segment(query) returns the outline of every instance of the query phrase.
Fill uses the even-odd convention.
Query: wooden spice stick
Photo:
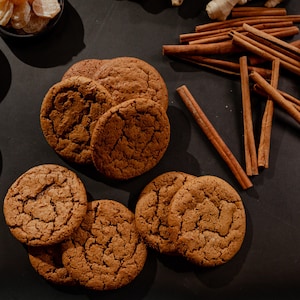
[[[293,103],[298,106],[300,106],[300,100],[287,93],[280,90],[278,90],[279,92],[284,98],[292,103]]]
[[[296,64],[299,68],[300,66],[300,56],[290,51],[264,39],[251,33],[247,34],[247,38],[248,37],[262,45],[262,47],[266,46],[267,47],[273,51],[273,54],[293,64]]]
[[[266,23],[278,22],[285,21],[291,21],[294,23],[299,23],[300,21],[300,15],[287,15],[285,16],[281,16],[273,17],[275,16],[256,17],[240,18],[232,19],[228,19],[224,21],[220,21],[214,22],[198,25],[195,27],[195,31],[198,32],[209,30],[225,28],[241,26],[245,23],[246,23],[250,25]]]
[[[243,27],[241,26],[237,26],[239,27],[232,27],[205,31],[188,33],[180,34],[179,37],[179,42],[183,44],[183,43],[187,43],[191,41],[203,38],[211,37],[220,34],[228,33],[233,30],[238,31],[243,31]],[[294,22],[290,21],[279,21],[277,22],[266,23],[256,24],[252,26],[259,29],[280,28],[292,27]]]
[[[229,167],[243,189],[247,189],[253,186],[253,185],[249,178],[241,166],[225,143],[211,123],[190,92],[187,87],[184,85],[178,88],[177,87],[177,92],[197,123],[218,152]]]
[[[253,71],[250,75],[250,79],[251,79],[255,82],[262,88],[264,92],[268,94],[273,101],[274,101],[280,106],[293,118],[299,123],[300,123],[300,113],[293,105],[293,104],[288,101],[286,101],[284,97],[270,84],[260,75],[257,72]]]
[[[276,45],[282,47],[282,49],[285,49],[291,52],[292,53],[297,54],[300,58],[300,49],[297,47],[291,44],[273,36],[261,30],[249,25],[245,23],[244,25],[243,23],[243,28],[248,32],[252,33],[252,34],[261,38],[272,43],[274,45]]]
[[[240,37],[244,40],[259,48],[275,57],[279,58],[282,62],[286,62],[294,66],[296,66],[300,69],[300,61],[297,60],[293,58],[284,51],[281,51],[279,47],[279,49],[274,47],[271,48],[272,44],[266,44],[264,43],[264,39],[260,39],[260,36],[254,36],[259,39],[257,39],[257,40],[253,38],[253,34],[252,36],[251,34],[246,36],[241,34],[242,33],[235,32],[234,34],[238,35]],[[264,34],[266,33],[261,32]]]
[[[227,34],[229,33],[225,33],[225,34],[214,35],[214,36],[204,38],[196,39],[198,40],[189,41],[188,45],[198,44],[202,44],[215,43],[222,42],[227,40],[231,40],[231,37]]]
[[[269,34],[275,37],[285,37],[294,35],[298,33],[299,33],[299,28],[295,26],[287,27],[282,27],[266,28],[264,29],[261,25],[260,27],[262,28],[261,31]],[[215,43],[231,39],[230,35],[228,34],[231,32],[224,32],[226,33],[221,33],[208,37],[207,36],[189,41],[188,44],[198,44],[211,43]],[[237,31],[238,30],[234,30],[242,34],[247,34],[247,31],[244,31],[242,27]],[[264,44],[266,43],[263,40]],[[280,48],[278,47],[278,49],[282,49]]]
[[[272,122],[273,118],[274,107],[274,103],[272,99],[268,97],[265,108],[262,120],[260,138],[258,150],[258,166],[261,167],[268,168],[269,166],[270,147],[271,141]],[[275,59],[272,64],[272,70],[271,83],[272,87],[277,89],[279,77],[280,61],[277,59]]]
[[[289,101],[299,112],[300,110],[300,100],[289,94],[285,92],[278,89],[276,90],[284,97],[286,101]],[[269,97],[268,96],[262,89],[258,84],[254,84],[253,87],[253,91],[265,97]]]
[[[261,57],[255,56],[250,56],[252,55],[248,56],[248,59],[251,65],[255,65],[264,63],[265,61],[266,60]],[[297,47],[300,48],[300,39],[296,40],[293,41],[289,43],[292,44],[292,45]]]
[[[248,51],[252,52],[252,53],[262,57],[267,60],[273,61],[275,58],[279,58],[282,66],[288,70],[298,75],[300,75],[300,68],[292,63],[291,63],[289,58],[285,56],[285,59],[282,59],[283,55],[277,51],[274,50],[257,42],[252,39],[247,37],[247,36],[240,34],[236,32],[232,32],[231,34],[233,38],[233,43],[237,45],[242,47]],[[295,62],[296,65],[299,62]]]
[[[275,8],[255,7],[241,7],[244,9],[240,9],[240,7],[236,7],[232,9],[231,13],[231,17],[234,18],[246,17],[259,16],[283,16],[287,15],[287,12],[285,8]]]
[[[243,56],[239,58],[240,66],[240,75],[241,83],[242,99],[243,115],[244,137],[244,150],[245,154],[246,174],[249,176],[258,175],[258,171],[257,156],[254,135],[253,129],[252,112],[251,106],[250,91],[248,69],[247,56]]]
[[[162,48],[163,55],[177,55],[181,54],[198,55],[204,55],[225,54],[239,52],[241,48],[234,46],[231,40],[228,41],[224,41],[224,42],[196,45],[163,45]]]
[[[239,63],[234,62],[221,59],[217,59],[209,57],[202,56],[196,55],[197,56],[187,55],[178,55],[176,56],[172,56],[176,59],[177,59],[190,63],[190,64],[199,66],[207,68],[227,74],[231,75],[240,76],[240,67]],[[271,70],[269,69],[257,67],[249,66],[248,65],[249,71],[256,71],[262,76],[267,79],[271,77]]]
[[[272,10],[276,10],[280,9],[281,10],[282,8],[276,8],[278,7],[271,8],[260,6],[236,6],[234,7],[233,7],[232,11],[249,11],[270,10],[270,9]],[[286,10],[285,9],[285,8],[282,9]]]
[[[290,43],[296,47],[300,48],[300,39],[298,39],[293,41]]]
[[[227,74],[239,76],[240,74],[240,67],[239,63],[237,63],[230,61],[212,58],[211,57],[186,55],[177,55],[179,56],[174,56],[174,58],[188,62],[194,65],[198,65],[199,66],[204,67]],[[267,79],[271,77],[271,70],[269,69],[262,68],[250,66],[248,66],[249,72],[251,71],[255,71],[257,72],[265,78],[267,78]]]
[[[300,31],[298,27],[296,26],[293,26],[289,27],[285,28],[287,29],[282,29],[271,34],[275,37],[280,38],[284,38],[293,36],[299,33]]]
[[[186,43],[190,41],[195,40],[202,38],[205,38],[213,36],[230,32],[230,30],[236,30],[239,28],[234,27],[230,27],[230,29],[226,28],[213,30],[206,31],[196,32],[181,34],[179,35],[179,39],[180,43]],[[241,25],[240,28],[241,29],[242,29]]]

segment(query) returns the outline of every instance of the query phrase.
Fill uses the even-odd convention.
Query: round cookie
[[[99,83],[105,87],[111,94],[113,99],[118,103],[135,98],[145,98],[153,100],[163,106],[165,110],[167,110],[168,104],[168,91],[164,80],[158,71],[152,66],[146,62],[140,59],[132,57],[119,57],[110,60],[101,66],[95,75]]]
[[[35,166],[22,174],[10,187],[5,197],[3,207],[5,220],[13,236],[21,242],[30,246],[44,246],[58,243],[67,238],[78,228],[85,215],[87,207],[87,197],[84,185],[74,172],[58,165],[50,164]]]
[[[63,250],[62,261],[69,273],[84,287],[96,290],[111,290],[123,287],[133,281],[143,268],[147,257],[147,249],[135,226],[134,215],[129,209],[119,202],[112,200],[95,200],[88,203],[88,208],[86,216],[78,230],[72,235],[71,239],[63,243]]]
[[[109,60],[91,59],[85,59],[77,62],[70,66],[70,68],[63,74],[62,79],[62,80],[67,79],[71,77],[78,76],[83,76],[92,79],[96,79],[95,75],[98,71],[101,66]]]
[[[41,106],[40,117],[40,122],[42,131],[49,145],[60,155],[69,161],[81,164],[92,164],[90,144],[91,135],[99,116],[105,112],[115,104],[107,90],[96,82],[91,79],[79,76],[66,79],[55,84],[50,88],[45,96]]]
[[[168,222],[169,206],[172,199],[175,194],[183,185],[187,181],[195,178],[195,176],[181,172],[175,171],[171,171],[160,175],[147,184],[140,194],[135,210],[135,217],[137,229],[148,245],[161,253],[170,254],[176,253],[176,246],[170,238],[170,234]]]
[[[54,284],[61,285],[65,285],[72,286],[77,284],[77,281],[72,278],[62,263],[62,252],[61,243],[50,246],[40,247],[28,247],[28,253],[30,262],[35,271],[45,279],[50,282]]]
[[[201,266],[215,266],[223,264],[230,260],[239,250],[243,242],[246,229],[246,217],[244,207],[241,199],[238,193],[226,182],[218,177],[210,176],[201,176],[186,183],[174,196],[170,205],[168,220],[171,232],[171,239],[176,243],[178,252],[184,256],[189,260]]]
[[[93,163],[98,171],[107,177],[112,179],[125,180],[141,175],[155,166],[160,160],[164,154],[168,146],[170,138],[170,125],[168,117],[165,110],[158,104],[152,100],[144,99],[132,99],[115,106],[109,110],[99,118],[94,130],[91,141]]]

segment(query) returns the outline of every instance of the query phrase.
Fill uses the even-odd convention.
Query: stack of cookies
[[[66,160],[80,164],[93,164],[99,172],[110,179],[125,180],[141,175],[155,166],[163,156],[168,146],[170,139],[170,123],[166,112],[168,105],[168,94],[166,84],[157,70],[146,62],[137,58],[127,57],[118,57],[118,58],[102,60],[90,59],[80,61],[71,66],[64,74],[61,81],[53,85],[46,94],[41,106],[40,121],[43,134],[51,147]]]
[[[110,290],[122,287],[131,282],[140,272],[143,268],[147,257],[147,249],[136,228],[134,214],[122,204],[113,200],[95,200],[88,203],[85,187],[75,173],[59,165],[46,164],[33,167],[18,178],[9,189],[4,200],[4,214],[6,222],[13,236],[26,246],[31,264],[35,270],[49,282],[60,285],[80,285],[87,288],[97,290]]]
[[[246,228],[246,216],[242,201],[239,195],[226,181],[214,176],[203,176],[197,177],[181,172],[171,171],[160,175],[149,183],[142,191],[136,205],[135,214],[136,225],[139,232],[148,246],[164,254],[181,255],[193,263],[205,267],[217,266],[228,262],[239,250],[244,239]]]
[[[198,177],[178,171],[172,171],[161,174],[146,185],[139,196],[134,214],[124,205],[114,200],[101,199],[88,202],[85,187],[75,173],[64,167],[52,164],[46,164],[33,167],[18,178],[9,189],[4,200],[4,214],[6,222],[13,236],[26,246],[31,264],[40,275],[52,283],[62,285],[78,285],[98,291],[118,289],[132,282],[142,270],[147,258],[147,246],[152,248],[163,254],[181,255],[191,262],[203,267],[214,267],[225,263],[232,259],[239,250],[244,239],[246,228],[246,218],[242,200],[236,191],[225,180],[212,176],[202,176]]]

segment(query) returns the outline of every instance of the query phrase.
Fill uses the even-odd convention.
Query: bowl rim
[[[46,27],[46,28],[39,32],[35,33],[27,33],[21,34],[14,32],[14,29],[8,29],[4,26],[0,26],[0,35],[3,37],[8,37],[12,38],[25,39],[39,37],[45,34],[51,30],[57,24],[61,17],[63,13],[64,9],[64,0],[58,0],[59,4],[61,8],[60,12],[52,19],[49,22]]]

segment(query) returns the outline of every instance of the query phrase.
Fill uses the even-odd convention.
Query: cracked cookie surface
[[[77,62],[70,66],[68,70],[62,75],[62,80],[72,77],[77,76],[83,76],[92,79],[96,79],[95,73],[96,74],[97,73],[99,69],[107,60],[95,59],[85,59]]]
[[[95,76],[97,81],[106,88],[111,94],[113,99],[118,103],[135,98],[141,97],[142,98],[147,98],[159,103],[166,111],[168,106],[168,91],[164,80],[158,71],[151,65],[140,59],[132,57],[118,57],[108,61],[100,68]]]
[[[177,253],[176,245],[170,238],[170,232],[168,222],[169,206],[172,199],[175,194],[183,185],[188,180],[195,179],[195,176],[181,172],[171,171],[160,175],[151,181],[142,191],[137,202],[135,212],[136,225],[140,233],[148,245],[153,248],[162,253],[168,254]]]
[[[165,110],[158,104],[151,100],[139,98],[126,101],[113,107],[100,117],[96,125],[91,139],[92,155],[93,162],[98,171],[107,177],[113,179],[123,180],[132,178],[141,175],[155,166],[163,156],[168,146],[170,138],[170,125],[168,117]]]
[[[228,183],[221,179],[213,176],[201,176],[186,183],[174,196],[170,206],[170,211],[168,221],[170,227],[172,240],[177,244],[178,252],[191,261],[201,266],[214,266],[222,264],[228,261],[237,253],[241,246],[243,241],[246,229],[246,217],[244,207],[241,199],[239,195]]]
[[[63,263],[74,279],[77,279],[82,286],[96,290],[112,290],[122,287],[126,285],[136,278],[143,268],[147,257],[147,249],[135,226],[134,215],[125,205],[113,200],[95,200],[88,203],[88,208],[86,216],[79,228],[71,237],[70,239],[62,244],[64,249],[62,257]]]
[[[44,98],[41,106],[40,117],[40,122],[42,131],[49,145],[60,155],[64,158],[70,161],[81,164],[92,164],[90,142],[92,132],[97,121],[100,116],[115,104],[107,90],[92,79],[80,76],[76,76],[61,81],[55,84],[49,89]]]
[[[30,262],[32,266],[36,271],[40,275],[48,281],[54,284],[72,286],[77,284],[77,281],[72,278],[67,270],[62,263],[62,253],[61,244],[59,243],[54,245],[42,247],[28,247],[28,254]]]
[[[23,174],[12,184],[7,193],[4,200],[3,209],[6,222],[13,236],[21,242],[30,246],[43,246],[58,243],[70,236],[75,229],[77,229],[84,217],[87,207],[87,197],[85,187],[75,173],[61,166],[49,164],[47,165],[40,165],[32,168]]]

